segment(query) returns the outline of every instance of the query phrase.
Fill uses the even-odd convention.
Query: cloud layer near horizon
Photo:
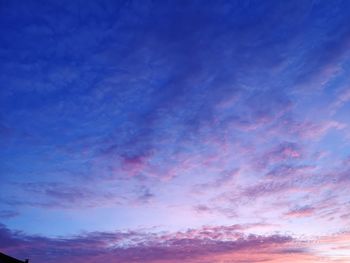
[[[0,246],[3,251],[17,255],[26,255],[36,262],[103,262],[134,263],[141,262],[145,263],[152,262],[178,262],[183,261],[191,263],[208,262],[233,262],[237,263],[250,262],[298,262],[302,263],[311,262],[347,262],[350,258],[347,253],[350,248],[347,241],[350,237],[349,233],[343,233],[329,237],[320,237],[314,240],[304,241],[296,240],[289,236],[275,235],[268,236],[244,235],[241,231],[245,226],[233,225],[225,227],[211,227],[207,226],[200,229],[174,233],[152,233],[132,231],[126,232],[97,232],[87,233],[77,236],[61,238],[47,238],[39,236],[32,236],[19,232],[11,231],[4,226],[0,227]]]

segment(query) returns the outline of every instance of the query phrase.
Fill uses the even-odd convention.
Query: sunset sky
[[[0,0],[0,251],[22,259],[29,258],[31,263],[73,262],[78,263],[260,263],[350,263],[350,1],[330,0],[233,0],[227,1],[183,0],[125,0]]]

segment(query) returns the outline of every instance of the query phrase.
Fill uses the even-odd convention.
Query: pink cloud
[[[298,208],[290,210],[290,211],[285,214],[288,217],[305,217],[312,216],[314,214],[315,210],[315,208],[310,206],[305,206]]]
[[[341,90],[338,94],[337,98],[335,100],[330,106],[330,110],[332,114],[334,114],[342,107],[347,103],[350,101],[350,88],[348,87],[345,89]]]
[[[245,235],[240,232],[244,226],[237,225],[227,226],[207,226],[197,229],[191,229],[185,232],[165,233],[147,233],[134,231],[122,232],[94,232],[67,238],[60,237],[50,238],[28,235],[22,232],[11,231],[1,224],[0,229],[0,249],[4,252],[20,258],[28,257],[35,262],[74,262],[81,263],[85,262],[94,263],[100,262],[137,263],[158,263],[187,262],[191,263],[208,262],[259,262],[263,261],[268,263],[287,262],[345,262],[350,259],[350,253],[346,254],[348,250],[347,242],[349,235],[345,234],[316,238],[315,243],[298,241],[288,236],[274,235],[267,236]],[[323,252],[318,251],[322,248],[326,248]]]
[[[345,128],[346,125],[337,121],[331,120],[324,121],[320,122],[306,121],[298,121],[291,119],[282,120],[275,126],[270,130],[271,134],[276,134],[278,135],[283,134],[291,136],[294,138],[299,138],[305,140],[318,140],[328,133],[331,129],[335,129],[339,130]]]
[[[267,167],[270,166],[280,165],[286,162],[300,160],[304,155],[304,151],[302,147],[298,143],[292,142],[282,142],[259,154],[253,157],[252,164],[258,171]]]

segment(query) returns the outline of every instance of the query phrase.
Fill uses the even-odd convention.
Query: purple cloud
[[[304,206],[299,208],[293,209],[286,213],[286,216],[291,217],[303,217],[312,216],[314,214],[315,210],[315,208],[310,206]]]

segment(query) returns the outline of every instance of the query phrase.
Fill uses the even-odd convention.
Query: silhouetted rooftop
[[[7,255],[0,252],[0,263],[24,263],[28,262],[28,260],[22,261]]]

